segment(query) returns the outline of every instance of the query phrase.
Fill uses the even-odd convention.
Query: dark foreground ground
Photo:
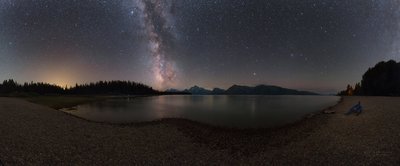
[[[343,101],[332,109],[336,114],[320,114],[292,125],[277,129],[240,130],[216,128],[185,120],[173,119],[168,119],[156,122],[127,125],[114,125],[94,123],[73,117],[56,110],[15,98],[0,98],[0,160],[6,165],[131,165],[155,165],[207,165],[211,164],[220,165],[237,165],[241,164],[264,165],[268,164],[279,165],[378,165],[400,165],[400,98],[382,97],[345,97]],[[342,114],[359,100],[366,110],[358,116],[346,116]]]

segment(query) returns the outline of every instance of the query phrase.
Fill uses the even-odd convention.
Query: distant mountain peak
[[[246,95],[319,95],[316,93],[304,91],[300,91],[292,89],[283,88],[278,86],[272,85],[258,85],[254,87],[238,85],[236,85],[236,84],[232,86],[225,91],[225,94]]]
[[[191,88],[183,90],[185,91],[183,92],[187,92],[192,94],[196,94],[205,95],[212,94],[212,91],[206,89],[198,86],[196,85],[192,86]]]
[[[285,88],[273,85],[257,85],[253,87],[249,86],[241,85],[234,84],[226,90],[224,89],[218,88],[214,88],[211,90],[195,85],[181,92],[183,92],[198,95],[319,95],[316,93],[305,91],[300,91],[292,89]]]

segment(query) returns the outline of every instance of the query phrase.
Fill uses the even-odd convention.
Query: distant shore
[[[321,113],[294,124],[279,128],[271,129],[227,129],[201,124],[187,120],[177,119],[166,119],[158,121],[125,125],[112,125],[88,122],[68,115],[48,107],[35,104],[16,98],[0,98],[0,160],[6,165],[34,164],[33,165],[74,163],[78,165],[111,164],[169,164],[173,165],[194,164],[247,164],[258,165],[262,164],[287,165],[322,164],[326,165],[373,164],[393,165],[400,162],[400,110],[400,97],[343,97],[343,101],[330,109],[328,114]],[[365,111],[358,116],[353,115],[347,116],[343,114],[359,100]]]
[[[99,101],[116,98],[134,98],[139,97],[158,96],[156,95],[114,95],[116,96],[110,95],[41,95],[37,96],[29,96],[19,97],[30,102],[50,107],[50,108],[57,109],[74,107],[78,105],[93,102]]]

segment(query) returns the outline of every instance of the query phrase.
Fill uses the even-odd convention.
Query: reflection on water
[[[301,118],[307,114],[324,109],[337,103],[340,98],[335,96],[224,96],[226,95],[205,96],[175,95],[177,96],[161,96],[145,97],[130,99],[114,99],[77,106],[75,110],[65,110],[65,111],[84,118],[96,121],[103,121],[117,123],[137,122],[150,121],[165,118],[183,118],[219,126],[236,127],[244,128],[253,127],[269,127],[282,125],[293,122]]]

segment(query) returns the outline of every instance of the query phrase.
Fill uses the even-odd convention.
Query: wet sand
[[[241,130],[220,128],[180,119],[167,119],[155,122],[125,125],[112,125],[89,122],[50,108],[14,98],[0,98],[0,160],[6,165],[19,165],[23,164],[34,165],[105,165],[109,164],[118,165],[138,164],[143,165],[181,165],[185,164],[202,165],[216,164],[221,165],[237,165],[241,164],[264,165],[268,164],[281,165],[368,165],[400,165],[400,97],[344,97],[343,101],[331,109],[335,114],[320,114],[291,125],[274,129],[263,129]],[[352,115],[348,116],[344,115],[347,110],[359,101],[364,106],[364,112],[358,116]]]

